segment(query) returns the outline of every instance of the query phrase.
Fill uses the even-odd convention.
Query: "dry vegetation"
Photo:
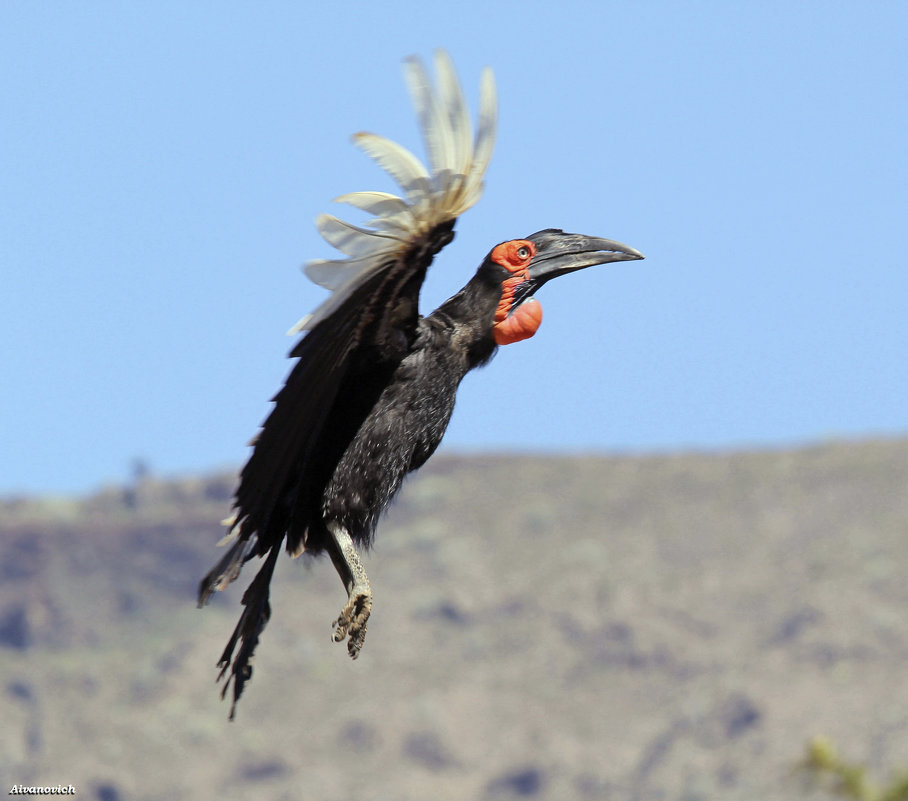
[[[880,778],[908,760],[908,582],[908,441],[829,445],[789,452],[598,458],[438,457],[409,483],[379,532],[377,548],[367,561],[376,603],[363,656],[355,664],[330,639],[330,623],[342,604],[344,593],[329,563],[281,560],[273,595],[274,617],[263,639],[253,678],[232,725],[216,693],[214,664],[234,624],[245,577],[204,612],[194,608],[195,583],[216,556],[217,521],[228,512],[232,476],[169,483],[150,480],[83,499],[9,499],[0,505],[0,675],[4,725],[0,733],[0,774],[8,784],[75,784],[81,799],[312,799],[316,801],[460,799],[754,799],[829,798],[795,768],[810,738],[823,734]]]

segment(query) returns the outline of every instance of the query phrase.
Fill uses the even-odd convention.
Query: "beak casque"
[[[535,288],[558,276],[594,265],[608,263],[644,259],[643,254],[631,247],[615,241],[598,237],[569,233],[556,229],[544,229],[525,238],[536,246],[536,254],[528,266],[528,275]]]

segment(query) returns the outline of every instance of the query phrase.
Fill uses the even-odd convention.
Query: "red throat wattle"
[[[514,309],[513,305],[515,289],[521,284],[529,280],[528,266],[536,251],[534,243],[526,240],[514,240],[497,245],[491,253],[491,260],[502,266],[510,272],[511,276],[503,281],[501,298],[496,311],[493,333],[496,344],[505,345],[520,341],[533,336],[541,325],[542,317],[542,308],[538,301],[532,298],[525,300]]]

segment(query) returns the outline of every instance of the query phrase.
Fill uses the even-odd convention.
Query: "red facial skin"
[[[513,297],[516,287],[529,279],[528,266],[536,251],[534,243],[526,240],[514,240],[497,245],[492,251],[491,259],[509,271],[512,275],[502,283],[502,293],[496,313],[493,331],[495,342],[499,345],[509,344],[529,338],[535,334],[541,324],[542,318],[542,306],[534,299],[526,300],[512,311]]]

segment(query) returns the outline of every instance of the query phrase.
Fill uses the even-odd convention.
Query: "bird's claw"
[[[350,637],[347,646],[350,657],[356,660],[362,647],[366,633],[368,620],[371,613],[372,603],[371,593],[361,592],[353,592],[340,615],[333,624],[334,631],[333,638],[334,642],[342,642],[345,638]]]

